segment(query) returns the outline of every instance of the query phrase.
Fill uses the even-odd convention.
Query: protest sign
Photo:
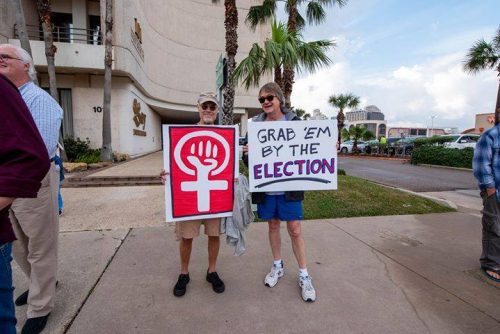
[[[249,174],[250,192],[259,192],[288,191],[301,190],[328,190],[337,188],[337,152],[336,148],[337,136],[337,124],[332,120],[310,120],[306,121],[286,121],[248,122]]]
[[[178,221],[232,216],[233,207],[234,179],[238,173],[237,145],[238,135],[238,130],[236,126],[197,126],[163,125],[164,168],[167,173],[165,185],[166,213],[167,221]]]

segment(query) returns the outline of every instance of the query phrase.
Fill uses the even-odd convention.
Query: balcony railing
[[[102,40],[100,28],[92,29],[74,28],[71,24],[68,26],[53,26],[53,36],[54,42],[77,43],[84,43],[94,45],[102,45]],[[31,25],[26,25],[27,35],[30,40],[39,40],[43,41],[43,31],[41,26]],[[14,33],[16,38],[19,38],[19,34],[17,25],[14,25]]]

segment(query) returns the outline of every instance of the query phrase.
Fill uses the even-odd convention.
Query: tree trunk
[[[112,0],[106,0],[105,5],[106,6],[105,13],[105,57],[104,61],[105,65],[104,86],[103,109],[102,137],[101,160],[104,161],[112,161],[111,129],[111,93],[112,85],[111,87],[112,75],[112,39],[113,35],[112,31],[113,27],[113,19],[112,14],[113,4]]]
[[[276,66],[274,70],[274,81],[284,92],[283,78],[281,68],[280,66]]]
[[[16,16],[16,28],[20,42],[22,48],[32,57],[32,53],[31,48],[29,41],[29,37],[27,32],[24,13],[22,5],[21,0],[11,0],[11,7],[15,10]],[[33,81],[38,86],[38,81],[36,75]]]
[[[224,0],[225,12],[225,28],[226,32],[225,36],[226,40],[227,68],[227,74],[228,80],[224,89],[223,123],[223,125],[233,125],[233,112],[235,92],[235,83],[232,77],[236,66],[235,55],[236,57],[238,46],[237,39],[238,13],[235,0]]]
[[[50,93],[53,98],[59,103],[59,98],[57,90],[56,74],[55,69],[55,54],[57,50],[53,43],[53,39],[51,17],[51,6],[49,0],[37,0],[37,5],[39,17],[42,24],[43,34],[45,46],[45,53],[47,61],[48,68],[49,84]]]
[[[338,130],[338,141],[340,144],[341,140],[341,132],[344,126],[345,117],[342,109],[340,109],[337,116]]]
[[[499,78],[499,83],[497,95],[496,107],[495,110],[495,125],[499,124],[500,112],[500,80]],[[500,74],[499,75],[500,77]]]
[[[291,106],[291,96],[293,88],[294,80],[294,70],[293,66],[285,65],[283,72],[283,82],[285,101],[285,106],[289,109]],[[288,0],[289,15],[287,25],[288,33],[292,34],[296,33],[297,29],[297,17],[298,13],[297,4],[297,0]]]

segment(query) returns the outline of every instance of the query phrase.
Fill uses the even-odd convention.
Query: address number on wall
[[[102,107],[98,106],[94,106],[93,109],[94,113],[101,113],[102,111]]]

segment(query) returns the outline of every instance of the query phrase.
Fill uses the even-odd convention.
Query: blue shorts
[[[264,202],[262,204],[258,204],[258,215],[260,219],[267,220],[274,219],[278,219],[282,221],[288,221],[303,220],[302,201],[285,201],[285,195],[267,195],[266,193]]]

